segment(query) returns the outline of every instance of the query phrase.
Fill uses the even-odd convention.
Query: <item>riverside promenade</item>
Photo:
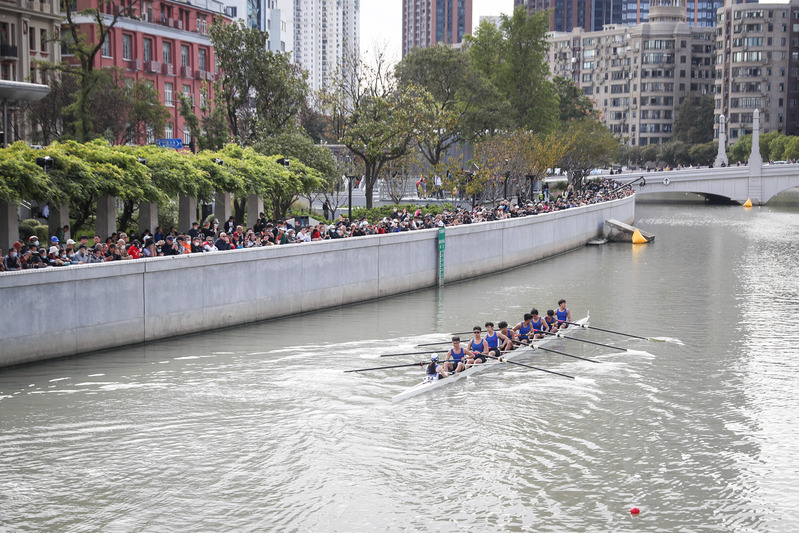
[[[0,297],[4,303],[0,311],[0,367],[108,349],[284,316],[295,315],[436,286],[439,273],[438,229],[425,230],[283,246],[66,267],[54,269],[0,273]],[[605,220],[611,218],[631,223],[634,219],[635,195],[621,199],[534,216],[450,227],[446,229],[444,260],[445,283],[449,283],[501,271],[563,253],[583,245],[602,233]]]

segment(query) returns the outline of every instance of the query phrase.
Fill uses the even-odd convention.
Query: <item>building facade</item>
[[[213,98],[213,83],[216,79],[217,66],[209,34],[211,26],[217,19],[230,20],[225,17],[225,6],[216,0],[194,0],[190,3],[167,0],[156,2],[146,0],[134,6],[130,16],[120,18],[110,32],[96,61],[95,68],[119,68],[128,84],[142,79],[152,84],[171,113],[164,136],[168,138],[181,138],[186,145],[191,141],[190,132],[179,112],[179,95],[186,95],[193,103],[195,114],[203,103],[201,89],[206,89],[208,98]],[[75,19],[89,42],[97,42],[95,26],[91,18],[76,14]],[[134,144],[148,144],[153,142],[155,132],[148,131],[144,138],[130,139]],[[77,1],[77,10],[100,5],[99,0]],[[108,13],[104,16],[109,23],[116,5],[104,4]],[[69,60],[69,56],[64,54],[64,60]]]
[[[225,0],[225,6],[226,14],[234,20],[239,20],[244,22],[248,28],[254,28],[268,33],[267,49],[291,54],[294,46],[294,0]]]
[[[349,58],[357,58],[359,54],[360,10],[360,0],[294,0],[294,61],[309,73],[308,82],[311,90],[315,91],[328,89],[331,81],[341,69],[343,62]]]
[[[799,0],[794,0],[788,4],[731,4],[718,10],[718,23],[716,31],[716,77],[715,94],[716,134],[718,138],[718,118],[723,114],[726,120],[728,140],[733,144],[739,136],[752,133],[753,111],[759,108],[761,132],[779,131],[787,135],[799,135]]]
[[[60,62],[60,49],[55,38],[58,34],[61,20],[58,10],[58,3],[53,0],[0,0],[0,80],[40,83],[37,74],[31,67],[34,61]]]
[[[623,24],[634,25],[649,21],[650,0],[634,0],[630,1],[614,0],[514,0],[514,6],[525,5],[530,13],[551,9],[550,27],[551,31],[566,32],[578,27],[588,31],[600,31],[607,25]],[[689,0],[686,4],[686,20],[689,26],[706,27],[715,27],[716,10],[724,4],[724,0]]]
[[[685,6],[652,6],[649,22],[634,26],[619,25],[609,26],[602,32],[586,32],[581,27],[568,33],[554,33],[550,35],[547,59],[551,73],[570,79],[592,99],[604,123],[630,146],[640,146],[665,143],[669,141],[677,112],[684,98],[690,95],[711,94],[714,89],[714,72],[713,57],[715,34],[714,28],[690,28],[686,21]]]
[[[426,48],[441,43],[456,45],[462,43],[464,36],[472,33],[472,0],[403,0],[402,9],[402,53],[403,57],[414,48]]]

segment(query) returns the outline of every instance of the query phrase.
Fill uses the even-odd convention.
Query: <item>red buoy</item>
[[[630,511],[631,514],[636,515],[640,513],[640,509],[636,507],[633,507]]]

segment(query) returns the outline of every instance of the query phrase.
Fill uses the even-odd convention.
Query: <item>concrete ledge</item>
[[[435,286],[438,274],[438,231],[434,229],[294,245],[171,257],[0,274],[0,367],[111,348],[353,303]],[[446,229],[445,280],[450,282],[504,270],[562,253],[584,244],[601,234],[605,218],[634,221],[635,196],[615,201],[530,217],[452,227]]]

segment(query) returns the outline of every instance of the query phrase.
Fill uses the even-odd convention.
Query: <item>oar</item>
[[[441,341],[443,342],[439,342],[422,344],[417,345],[417,347],[432,346],[448,344],[451,344],[451,341]]]
[[[428,351],[414,352],[401,353],[385,354],[379,356],[381,357],[403,356],[405,355],[428,355],[432,352]]]
[[[536,349],[557,354],[565,356],[583,360],[595,363],[602,363],[599,361],[583,357],[570,354],[563,352],[542,347],[538,346],[534,344],[529,344],[523,343],[519,341],[511,341],[514,343],[525,346],[531,347],[532,349]]]
[[[550,335],[565,339],[587,343],[600,346],[618,350],[623,351],[630,351],[628,349],[611,345],[583,339],[565,336],[563,333],[555,333],[543,331],[539,332],[548,335]]]
[[[663,339],[651,337],[644,337],[625,333],[606,329],[601,328],[590,325],[583,324],[572,322],[565,322],[568,324],[577,326],[581,327],[585,329],[594,329],[605,332],[624,336],[644,340],[648,340],[654,342],[667,342]]]
[[[572,376],[540,368],[530,365],[526,364],[499,358],[499,357],[493,355],[487,354],[487,356],[500,361],[500,362],[504,362],[541,371],[553,374],[572,379],[576,379]]]
[[[424,361],[419,363],[416,363],[397,365],[378,367],[360,369],[348,370],[343,371],[345,372],[359,372],[376,370],[398,368],[404,367],[419,366],[423,366],[425,365]]]

